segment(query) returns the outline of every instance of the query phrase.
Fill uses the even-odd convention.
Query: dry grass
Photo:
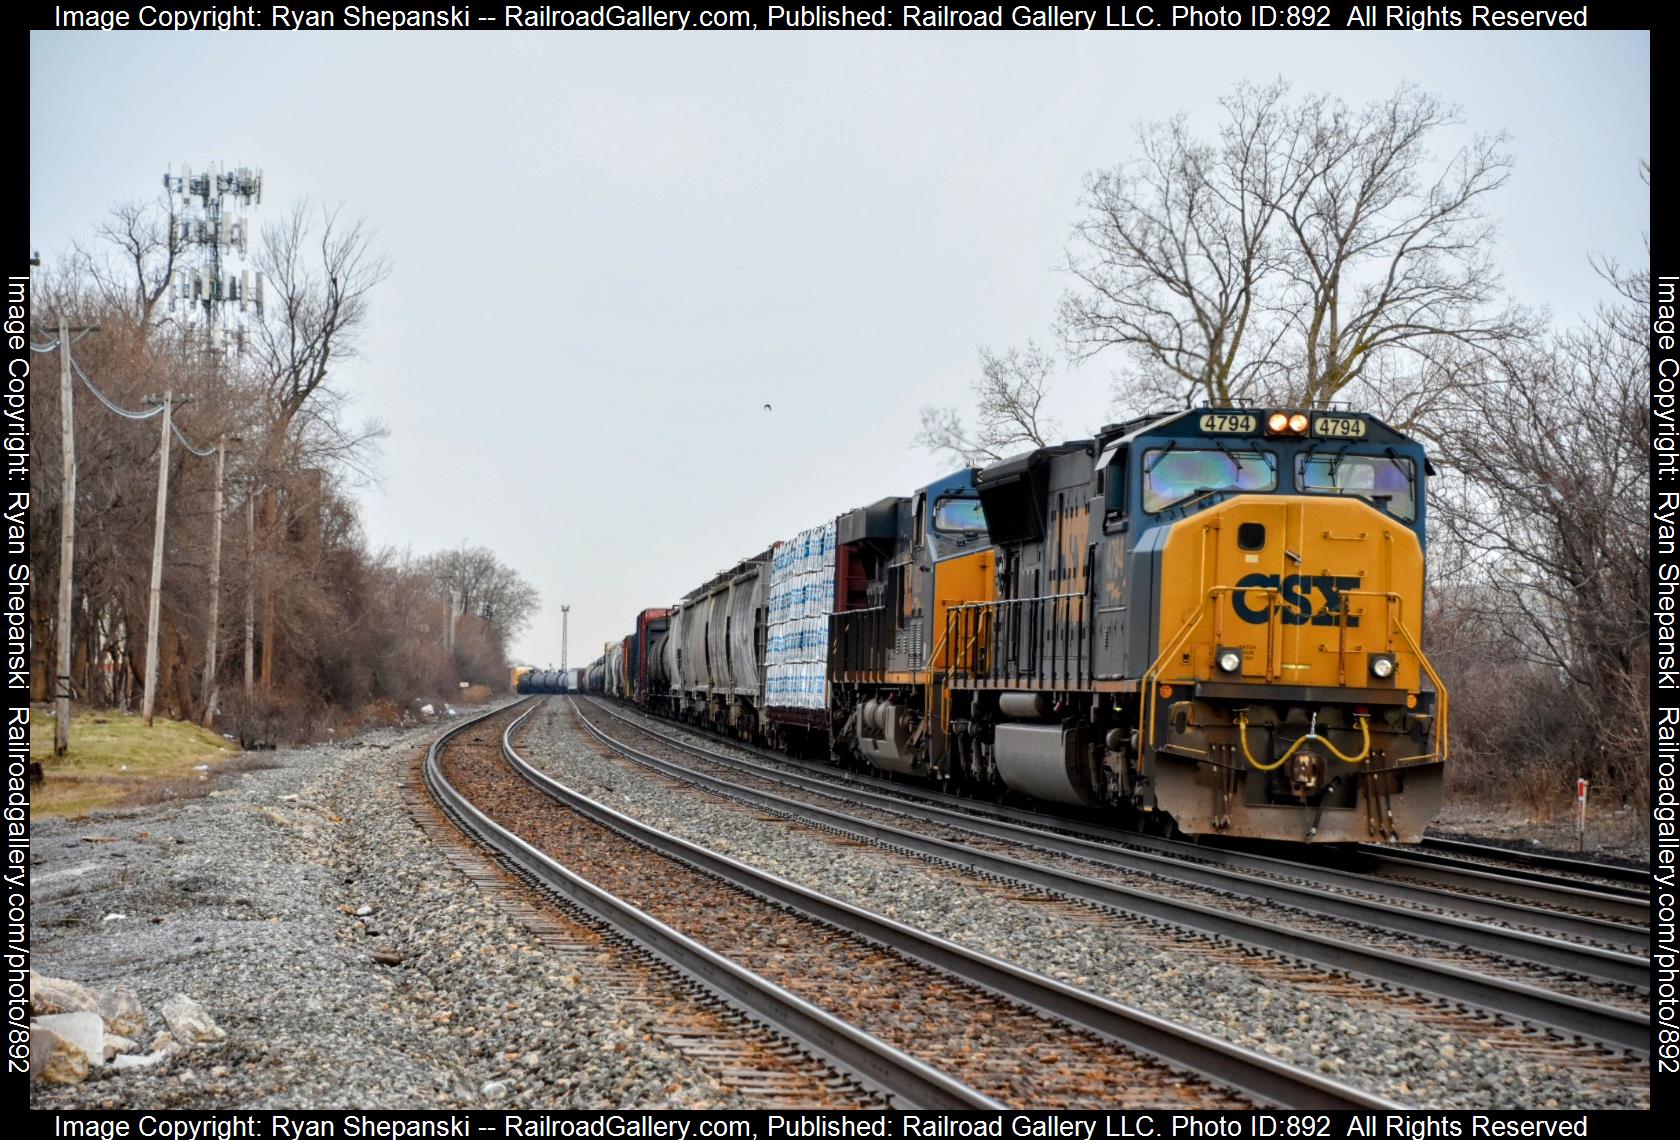
[[[225,739],[196,725],[160,718],[147,730],[140,717],[109,710],[73,712],[68,754],[60,759],[53,756],[54,720],[50,709],[35,708],[31,713],[31,758],[42,763],[46,779],[33,790],[32,813],[41,816],[77,816],[98,809],[133,805],[202,794],[208,790],[210,777],[221,772],[240,770],[240,751]]]
[[[463,692],[462,699],[464,703],[475,704],[482,704],[491,700],[494,695],[493,691],[487,686],[480,684],[474,684]]]

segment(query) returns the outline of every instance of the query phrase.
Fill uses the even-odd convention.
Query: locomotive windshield
[[[1416,520],[1416,486],[1414,466],[1411,460],[1395,455],[1347,454],[1344,450],[1340,452],[1303,454],[1297,458],[1297,484],[1302,491],[1310,493],[1352,495],[1366,499],[1395,518],[1408,522]]]
[[[935,531],[950,534],[974,533],[983,534],[988,530],[981,502],[978,498],[944,498],[937,501],[934,511],[933,524]]]
[[[1149,512],[1159,512],[1207,493],[1221,491],[1262,492],[1275,490],[1277,485],[1276,457],[1268,453],[1220,448],[1183,447],[1170,445],[1166,448],[1146,452],[1143,464],[1143,506]]]

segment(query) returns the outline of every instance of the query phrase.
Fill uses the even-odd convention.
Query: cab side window
[[[1120,447],[1102,472],[1105,520],[1123,517],[1127,512],[1127,499],[1128,483],[1127,476],[1129,449]]]

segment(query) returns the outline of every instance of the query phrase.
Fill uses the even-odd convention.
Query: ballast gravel
[[[160,1029],[159,1007],[176,992],[195,999],[227,1034],[225,1041],[170,1054],[152,1068],[96,1067],[80,1086],[31,1086],[31,1104],[43,1108],[163,1108],[742,1107],[741,1098],[656,1037],[640,1009],[542,944],[478,893],[416,827],[401,790],[413,758],[445,727],[436,724],[264,755],[268,767],[223,778],[207,796],[70,820],[39,820],[32,829],[32,963],[39,972],[99,987],[131,987]]]
[[[1346,1001],[1313,985],[1283,987],[1243,966],[1238,953],[1217,958],[1175,952],[1161,928],[1033,898],[1034,892],[773,818],[742,804],[674,786],[625,761],[604,756],[575,723],[566,701],[554,699],[527,722],[519,739],[522,756],[583,793],[653,826],[825,893],[998,957],[1402,1102],[1433,1108],[1605,1108],[1649,1106],[1648,1070],[1634,1061],[1603,1055],[1602,1072],[1589,1051],[1574,1059],[1562,1048],[1518,1052],[1499,1048],[1486,1035],[1406,1011]]]

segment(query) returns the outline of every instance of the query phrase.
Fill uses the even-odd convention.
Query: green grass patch
[[[35,788],[31,806],[36,815],[82,815],[92,810],[195,796],[209,789],[209,779],[240,754],[237,747],[220,736],[191,723],[156,718],[149,730],[140,716],[109,710],[74,711],[71,720],[69,752],[63,757],[53,757],[55,722],[50,709],[35,708],[31,712],[31,758],[41,762],[46,780]],[[198,765],[208,765],[208,771],[197,771]]]

